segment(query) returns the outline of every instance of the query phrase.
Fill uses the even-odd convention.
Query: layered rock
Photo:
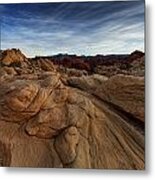
[[[10,65],[14,63],[15,65],[15,63],[20,65],[20,63],[25,61],[26,57],[19,49],[7,49],[9,50],[5,50],[1,52],[0,62],[4,65]]]
[[[47,72],[36,74],[18,75],[11,77],[4,83],[0,83],[0,149],[2,149],[0,155],[0,162],[2,166],[48,167],[95,168],[130,169],[144,169],[144,134],[131,123],[127,119],[126,115],[122,116],[118,111],[110,108],[108,102],[117,105],[125,111],[129,110],[132,115],[139,119],[143,117],[139,113],[139,108],[134,108],[144,102],[142,100],[131,108],[131,101],[136,102],[135,96],[140,101],[140,94],[143,89],[143,82],[133,77],[122,77],[120,76],[109,79],[105,77],[96,75],[87,79],[85,76],[84,83],[82,78],[67,79],[68,86],[63,84],[61,75],[56,72]],[[125,106],[124,100],[128,104]]]
[[[53,63],[51,63],[53,62],[47,59],[38,58],[34,60],[29,59],[31,60],[29,60],[31,64],[31,65],[35,71],[36,70],[37,72],[44,71],[52,71],[52,72],[56,70],[56,69]]]
[[[144,116],[144,72],[145,66],[143,53],[136,51],[130,55],[126,56],[103,56],[89,57],[93,60],[87,62],[87,57],[79,57],[73,56],[55,65],[55,60],[48,58],[42,58],[28,59],[19,50],[13,49],[11,50],[1,51],[0,68],[0,162],[0,166],[25,167],[31,167],[96,168],[125,169],[144,169],[145,164],[144,159],[144,129],[145,125]],[[97,75],[89,71],[100,64],[100,69],[96,70]],[[130,63],[124,63],[124,58]],[[112,58],[109,62],[103,61]],[[99,63],[93,66],[93,62]],[[73,58],[78,60],[73,62]],[[123,61],[123,64],[118,64]],[[116,60],[118,61],[116,66]]]
[[[93,74],[92,78],[88,77],[83,77],[79,78],[73,77],[69,78],[68,81],[69,85],[76,87],[92,94],[103,100],[108,103],[115,106],[115,108],[117,107],[125,112],[129,113],[141,121],[144,121],[144,100],[145,92],[144,77],[134,77],[136,76],[118,74],[118,75],[112,77],[108,79],[108,78],[102,76],[96,75],[96,79],[94,75]]]

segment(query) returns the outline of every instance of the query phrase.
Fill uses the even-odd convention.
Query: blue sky
[[[14,48],[20,48],[27,56],[44,55],[51,55],[61,53],[65,53],[83,55],[110,54],[130,53],[136,49],[144,51],[144,1],[141,0],[137,1],[120,1],[94,2],[54,3],[10,4],[0,4],[1,38],[1,49]]]

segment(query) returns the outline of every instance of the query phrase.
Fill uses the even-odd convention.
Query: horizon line
[[[74,56],[72,55],[79,56],[86,56],[84,57],[93,56],[91,57],[95,56],[93,57],[98,56],[103,56],[118,55],[128,55],[132,54],[132,53],[137,51],[141,52],[145,54],[145,49],[144,51],[142,50],[136,49],[127,53],[102,53],[92,54],[94,55],[90,54],[88,55],[82,54],[70,53],[64,52],[64,53],[62,52],[49,55],[48,54],[44,55],[37,55],[37,54],[33,56],[29,56],[29,55],[19,48],[9,48],[5,49],[0,49],[1,51],[14,50],[20,50],[22,54],[23,54],[28,58],[44,57],[50,57],[59,55],[63,55]]]

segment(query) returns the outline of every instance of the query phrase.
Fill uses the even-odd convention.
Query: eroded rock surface
[[[121,56],[127,60],[125,64],[123,59],[119,61],[119,57],[113,56],[113,60],[111,56],[96,56],[87,62],[87,58],[82,60],[78,59],[74,56],[60,62],[58,57],[39,57],[28,59],[22,54],[20,50],[13,49],[11,50],[1,51],[0,68],[0,166],[23,167],[43,167],[76,168],[99,168],[122,169],[144,169],[145,164],[144,159],[144,129],[145,125],[144,116],[144,71],[145,67],[144,60],[144,53],[137,51],[128,56]],[[96,64],[98,61],[100,57],[100,63]],[[92,70],[97,67],[96,71]]]
[[[144,133],[133,125],[129,120],[130,118],[126,114],[120,113],[118,109],[115,112],[115,106],[110,109],[110,103],[118,106],[126,112],[127,111],[144,124],[144,111],[143,107],[144,103],[144,83],[143,79],[139,78],[124,76],[115,76],[110,79],[97,75],[88,77],[74,78],[67,79],[67,84],[63,84],[61,75],[56,72],[43,72],[38,74],[30,74],[9,76],[5,83],[0,83],[0,161],[0,165],[7,166],[46,167],[61,167],[84,168],[140,169],[144,169]]]
[[[141,121],[144,121],[144,99],[145,94],[144,77],[137,77],[130,75],[125,75],[119,74],[109,78],[105,78],[102,76],[96,75],[96,79],[94,75],[92,77],[83,77],[79,78],[73,77],[69,78],[68,81],[69,85],[76,87],[89,93],[96,96],[97,97],[106,102],[112,106],[112,105],[119,109],[131,114],[132,115],[136,118]]]
[[[26,56],[18,49],[7,49],[9,50],[5,50],[1,52],[0,61],[3,65],[12,65],[10,64],[15,63],[19,65],[26,60]]]

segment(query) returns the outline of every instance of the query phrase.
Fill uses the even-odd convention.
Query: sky
[[[63,53],[82,55],[111,54],[128,54],[137,49],[138,50],[144,51],[144,0],[139,0],[137,1],[124,1],[90,2],[54,3],[9,4],[0,4],[1,39],[1,49],[18,48],[24,52],[29,58],[37,55],[51,55]]]

